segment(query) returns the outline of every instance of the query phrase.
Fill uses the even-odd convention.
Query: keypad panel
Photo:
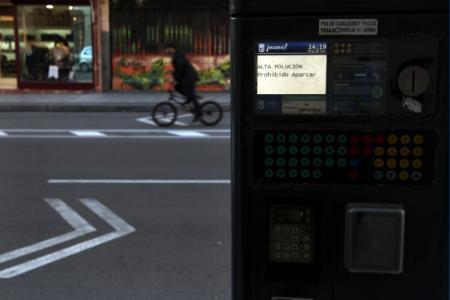
[[[255,164],[256,182],[334,183],[393,184],[406,184],[410,185],[431,184],[433,179],[434,157],[434,136],[433,132],[423,131],[355,132],[333,131],[299,131],[289,130],[277,131],[259,131],[255,133],[256,159]]]
[[[314,213],[310,207],[303,207],[273,206],[271,212],[271,223],[269,235],[269,261],[280,263],[286,262],[291,263],[313,263],[315,258],[315,218]]]

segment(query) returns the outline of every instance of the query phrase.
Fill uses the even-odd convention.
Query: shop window
[[[84,5],[19,5],[17,9],[19,50],[20,58],[20,82],[67,83],[92,83],[93,79],[92,71],[93,67],[92,35],[91,22],[91,11],[90,6]]]

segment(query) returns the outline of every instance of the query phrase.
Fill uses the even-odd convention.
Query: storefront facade
[[[27,1],[2,2],[0,6],[0,54],[1,61],[0,90],[36,91],[69,90],[94,90],[97,77],[95,63],[97,53],[94,32],[95,26],[93,12],[93,3],[88,0],[52,1]]]
[[[112,90],[131,91],[138,90],[161,91],[169,87],[171,64],[171,59],[162,55],[162,50],[165,44],[174,44],[187,55],[199,73],[200,80],[197,86],[198,90],[209,91],[221,91],[229,89],[230,74],[228,6],[228,1],[219,0],[138,0],[134,1],[120,0],[114,0],[110,3],[111,11],[110,19],[112,68]]]
[[[126,91],[144,90],[149,91],[161,91],[168,88],[170,79],[171,59],[162,55],[163,46],[169,43],[176,44],[189,58],[199,73],[198,90],[217,91],[229,90],[230,70],[228,19],[228,1],[220,0],[55,0],[51,1],[35,0],[0,0],[0,92],[105,91],[109,90]]]

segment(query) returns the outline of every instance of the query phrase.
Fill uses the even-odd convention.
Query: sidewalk
[[[79,93],[57,94],[0,94],[0,112],[29,111],[87,112],[100,112],[129,111],[133,112],[150,111],[156,103],[167,100],[169,94],[165,93],[150,93],[136,92],[132,93],[114,92],[106,92],[104,93]],[[230,94],[227,92],[203,92],[199,93],[203,97],[200,101],[212,100],[217,102],[223,107],[224,111],[230,111]]]

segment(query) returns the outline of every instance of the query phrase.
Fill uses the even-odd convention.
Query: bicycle
[[[176,94],[173,90],[169,90],[169,96],[168,100],[157,104],[152,111],[152,119],[158,126],[165,127],[171,126],[176,122],[178,115],[178,111],[177,106],[182,111],[189,112],[194,115],[193,104],[189,102],[186,97],[180,94]],[[199,119],[202,124],[208,126],[213,126],[219,123],[223,116],[223,111],[221,106],[217,102],[210,100],[200,103],[200,114]],[[202,97],[197,96],[199,100]]]

